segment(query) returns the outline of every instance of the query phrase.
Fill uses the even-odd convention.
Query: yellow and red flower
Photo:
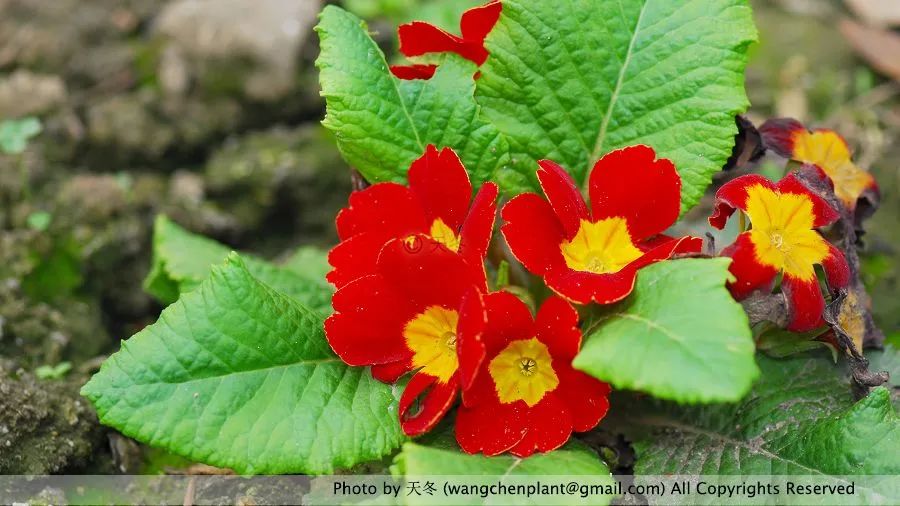
[[[548,286],[558,294],[571,301],[584,304],[592,301],[603,304],[619,301],[632,291],[638,269],[676,254],[700,252],[702,240],[695,237],[672,238],[661,234],[679,218],[681,179],[669,159],[657,159],[652,147],[638,145],[611,152],[596,162],[589,177],[590,211],[571,177],[556,162],[542,160],[537,175],[547,200],[530,193],[519,195],[508,202],[500,213],[505,221],[501,230],[514,256],[531,272],[542,277]]]
[[[847,209],[852,210],[856,208],[857,201],[868,193],[875,200],[878,196],[878,189],[874,176],[857,166],[852,160],[852,154],[846,140],[833,130],[825,129],[810,130],[798,121],[788,118],[779,118],[766,121],[759,129],[765,145],[782,156],[801,162],[818,166],[833,181],[835,194]]]
[[[447,147],[439,151],[432,145],[428,145],[423,156],[413,162],[408,171],[408,186],[395,183],[378,183],[350,195],[348,207],[341,210],[336,218],[337,232],[341,241],[329,254],[328,259],[333,268],[326,278],[338,288],[362,276],[372,273],[382,246],[390,240],[420,234],[426,235],[467,259],[472,267],[484,275],[483,260],[491,237],[496,211],[497,186],[493,183],[485,183],[473,200],[472,187],[467,172],[453,150]]]
[[[736,279],[728,286],[736,300],[742,300],[757,290],[771,290],[776,276],[782,273],[781,290],[785,294],[791,319],[787,328],[792,331],[805,332],[825,324],[822,317],[825,304],[814,265],[822,265],[829,287],[834,293],[849,284],[849,267],[841,251],[824,239],[815,229],[832,224],[839,218],[839,213],[825,201],[802,184],[794,172],[775,184],[760,175],[745,175],[726,183],[716,192],[716,208],[708,223],[720,230],[737,208],[749,217],[751,228],[740,233],[734,243],[722,251],[722,255],[732,257],[730,271]],[[819,171],[816,167],[808,165],[800,169]]]
[[[411,58],[433,53],[455,53],[480,66],[487,60],[489,54],[483,42],[498,20],[503,6],[499,0],[494,0],[486,4],[472,8],[463,13],[460,23],[461,36],[454,35],[426,22],[416,21],[400,26],[398,30],[400,44],[399,51],[404,55]],[[400,79],[429,79],[434,75],[437,66],[433,64],[391,65],[391,72]]]
[[[590,431],[608,411],[609,385],[572,368],[571,363],[580,348],[581,340],[577,313],[570,304],[558,297],[552,297],[544,303],[534,319],[525,304],[509,292],[495,292],[484,297],[488,320],[481,338],[487,353],[470,388],[463,393],[463,403],[457,412],[456,438],[465,452],[495,455],[508,451],[520,457],[526,457],[536,452],[547,452],[562,446],[574,432]]]
[[[486,317],[480,291],[481,277],[461,257],[433,238],[423,235],[415,235],[405,238],[391,240],[382,248],[373,273],[342,286],[333,296],[334,313],[325,322],[326,336],[331,347],[343,361],[352,366],[372,366],[373,377],[391,384],[406,372],[415,371],[400,399],[398,412],[402,428],[407,435],[421,434],[431,429],[451,407],[459,390],[468,388],[485,355],[481,337]]]

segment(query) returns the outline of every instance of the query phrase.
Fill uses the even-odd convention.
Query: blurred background
[[[319,50],[313,29],[321,0],[17,0],[0,0],[0,474],[40,474],[57,472],[150,473],[187,466],[185,462],[101,428],[90,406],[77,390],[120,341],[155,320],[161,308],[140,286],[150,266],[153,217],[162,212],[187,228],[237,248],[277,260],[301,245],[331,246],[336,240],[332,219],[350,192],[350,172],[319,122],[325,113],[313,63]],[[758,123],[770,116],[793,116],[809,124],[837,129],[855,147],[857,164],[874,172],[882,191],[882,207],[869,223],[863,263],[877,322],[891,341],[900,343],[900,219],[900,143],[900,30],[900,0],[753,0],[761,42],[753,48],[747,76],[751,120]],[[396,24],[422,18],[457,33],[459,14],[480,0],[344,0],[340,4],[366,19],[390,56],[396,49]]]

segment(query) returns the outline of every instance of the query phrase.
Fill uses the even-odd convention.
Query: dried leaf
[[[858,54],[870,64],[873,68],[897,81],[900,81],[900,58],[896,57],[900,54],[900,35],[890,31],[873,27],[865,26],[849,19],[842,19],[839,26],[841,32],[850,43]]]
[[[900,26],[900,2],[889,0],[845,0],[845,3],[849,9],[869,25],[884,26]]]

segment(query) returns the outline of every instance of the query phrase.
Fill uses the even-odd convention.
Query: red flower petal
[[[378,271],[397,293],[403,294],[409,305],[422,309],[429,306],[436,305],[448,308],[457,308],[464,294],[471,288],[479,285],[478,271],[472,268],[461,257],[427,236],[420,235],[405,239],[394,239],[387,243],[382,250],[378,262]]]
[[[824,300],[817,277],[813,277],[809,280],[804,280],[785,274],[782,279],[782,291],[785,295],[791,320],[787,326],[788,330],[796,332],[804,332],[812,330],[825,324],[822,316],[825,306]]]
[[[565,266],[560,246],[565,237],[565,233],[549,203],[536,194],[526,193],[512,198],[501,210],[501,216],[505,222],[501,227],[501,231],[512,253],[530,272],[542,276],[553,266]]]
[[[794,148],[794,136],[799,132],[806,132],[805,126],[795,119],[789,118],[776,118],[768,120],[761,125],[758,130],[762,137],[766,147],[774,151],[781,156],[791,158]]]
[[[340,211],[336,219],[337,231],[340,239],[344,240],[362,232],[376,232],[387,238],[401,236],[428,230],[429,223],[425,223],[421,206],[409,188],[395,183],[379,183],[362,190],[351,193],[348,206]]]
[[[653,149],[644,145],[637,145],[610,152],[601,158],[594,166],[589,177],[589,191],[594,221],[617,216],[625,218],[633,240],[639,241],[664,231],[677,220],[680,210],[680,198],[681,180],[673,164],[666,158],[657,158]]]
[[[386,241],[391,239],[378,232],[363,232],[341,242],[328,253],[328,262],[333,268],[326,276],[327,281],[339,288],[361,277],[374,272],[378,256]]]
[[[538,162],[540,169],[536,172],[541,186],[554,212],[565,231],[567,239],[571,239],[578,232],[582,220],[589,220],[590,218],[586,204],[574,181],[566,171],[556,163],[549,160],[542,160]]]
[[[567,300],[582,304],[587,304],[593,301],[599,304],[609,304],[621,300],[631,293],[635,284],[637,270],[650,264],[670,258],[675,254],[699,252],[702,247],[702,240],[694,237],[685,237],[660,244],[616,273],[598,274],[573,270],[566,267],[552,269],[545,277],[546,284],[555,292]]]
[[[465,41],[461,38],[426,22],[417,21],[398,26],[399,46],[399,52],[408,57],[420,56],[429,53],[450,52],[458,54],[468,59],[466,46]]]
[[[468,212],[472,189],[467,172],[455,152],[449,148],[445,148],[438,152],[434,145],[428,145],[424,154],[412,163],[408,172],[409,190],[418,198],[420,206],[424,209],[429,228],[434,220],[439,218],[455,232],[459,231]]]
[[[425,223],[423,210],[412,193],[404,186],[393,183],[380,183],[350,194],[348,207],[341,210],[336,219],[337,230],[342,242],[329,252],[328,260],[333,269],[327,274],[326,279],[338,288],[364,275],[372,273],[379,253],[383,245],[390,239],[428,231],[429,224]]]
[[[484,331],[487,317],[483,300],[479,292],[472,287],[465,295],[459,308],[459,319],[457,327],[457,350],[459,365],[457,374],[462,391],[468,390],[472,386],[475,376],[485,357],[485,346],[482,340],[482,335]]]
[[[829,255],[823,260],[822,265],[825,272],[829,287],[832,292],[845,288],[849,286],[851,274],[848,263],[843,253],[831,243],[828,243],[829,251]]]
[[[760,263],[756,258],[755,247],[748,232],[740,233],[734,243],[722,251],[722,256],[732,257],[732,262],[728,269],[737,280],[728,284],[728,287],[735,299],[742,300],[755,291],[761,289],[771,290],[772,283],[778,273],[775,268]]]
[[[494,0],[483,5],[472,8],[463,13],[460,25],[462,37],[469,43],[484,49],[483,44],[486,37],[496,24],[502,11],[502,3],[498,0]],[[473,60],[477,65],[482,65],[489,55],[486,49],[483,54],[475,55],[479,57]]]
[[[403,80],[413,80],[418,79],[427,80],[433,77],[437,69],[437,65],[414,64],[410,65],[394,65],[390,67],[391,73],[396,77]]]
[[[479,65],[483,64],[489,54],[484,47],[484,40],[499,18],[502,6],[498,0],[484,5],[470,9],[463,14],[460,22],[462,37],[456,36],[427,23],[418,21],[402,25],[397,29],[400,41],[400,52],[406,56],[411,57],[423,55],[428,53],[453,52]]]
[[[541,452],[549,452],[562,446],[571,436],[573,425],[572,415],[564,401],[553,392],[547,394],[539,403],[531,407],[528,411],[527,432],[520,442],[510,449],[511,453],[519,457],[528,457],[536,451]]]
[[[634,245],[644,253],[664,244],[666,244],[675,239],[674,237],[669,236],[665,234],[659,234],[641,242]],[[698,252],[702,250],[702,243],[699,251]]]
[[[379,275],[370,275],[356,280],[344,286],[335,293],[332,300],[335,311],[325,322],[325,331],[329,344],[342,360],[352,366],[360,366],[392,363],[409,358],[411,354],[401,336],[408,319],[418,311],[403,293],[397,291]]]
[[[512,293],[504,291],[497,291],[484,296],[488,319],[483,338],[485,344],[487,356],[492,357],[501,351],[511,341],[526,336],[530,337],[534,335],[534,319],[527,305],[520,299]]]
[[[840,214],[821,197],[812,191],[799,180],[796,173],[792,172],[779,181],[775,186],[779,192],[803,195],[808,197],[812,203],[813,207],[814,220],[813,227],[818,228],[832,224],[840,218]],[[821,173],[821,170],[813,166],[807,166],[805,170],[815,170]]]
[[[440,383],[435,377],[420,373],[416,373],[412,378],[404,390],[399,403],[398,410],[401,427],[405,434],[409,436],[415,436],[425,433],[435,426],[451,407],[455,399],[458,388],[457,377],[453,376],[447,383]],[[419,403],[415,410],[411,410],[418,399]]]
[[[566,403],[573,417],[573,431],[578,432],[583,432],[594,428],[609,410],[608,396],[610,392],[609,385],[571,367],[571,360],[558,364],[554,360],[554,368],[560,380],[560,385],[553,393],[558,396]]]
[[[503,404],[499,402],[493,383],[487,371],[483,369],[475,381],[470,391],[474,398],[482,399],[478,404],[465,403],[457,410],[455,430],[457,440],[462,449],[468,453],[482,452],[486,455],[493,456],[509,450],[524,437],[528,421],[526,405],[522,402]],[[463,393],[463,400],[467,401],[467,393]]]
[[[746,211],[746,204],[748,196],[747,190],[757,185],[770,189],[775,189],[775,185],[765,177],[754,174],[749,174],[738,177],[722,185],[716,193],[716,201],[714,213],[708,220],[710,225],[718,229],[723,229],[728,219],[733,213],[735,209],[740,209]]]
[[[460,239],[459,254],[473,266],[482,266],[491,240],[496,213],[496,201],[498,194],[498,188],[496,184],[488,182],[484,184],[472,201],[472,205],[460,231]],[[482,288],[486,290],[486,279]]]
[[[550,289],[567,300],[580,304],[587,304],[594,302],[601,304],[608,304],[619,301],[627,296],[633,288],[636,276],[636,270],[625,266],[620,272],[605,274],[597,274],[564,268],[555,268],[548,272],[544,279]]]
[[[582,337],[578,324],[578,313],[568,302],[558,297],[549,297],[542,305],[538,311],[535,322],[536,336],[540,341],[547,345],[552,357],[570,363],[580,349]]]
[[[411,366],[409,359],[385,364],[378,364],[371,366],[371,373],[374,378],[384,383],[391,384],[395,383],[400,377],[410,370]]]

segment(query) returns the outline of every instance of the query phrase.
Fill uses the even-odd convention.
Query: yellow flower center
[[[856,201],[862,193],[872,182],[872,175],[855,165],[851,159],[851,154],[844,140],[836,132],[826,131],[811,132],[802,131],[794,135],[794,148],[793,157],[801,161],[819,166],[833,181],[835,188],[835,193],[842,202],[849,207],[854,206]]]
[[[409,349],[413,351],[412,366],[425,373],[438,378],[439,382],[446,383],[451,378],[458,368],[458,360],[456,349],[458,313],[438,306],[430,306],[407,323],[403,331],[403,336]]]
[[[444,245],[449,249],[455,252],[458,251],[460,243],[460,238],[448,225],[439,218],[434,220],[431,226],[429,234],[434,240]]]
[[[756,185],[748,189],[747,212],[753,225],[749,235],[755,247],[756,258],[760,263],[772,267],[796,278],[808,281],[815,278],[814,264],[822,262],[829,254],[828,243],[812,228],[815,220],[812,201],[806,196],[798,194],[778,193],[761,185]]]
[[[498,397],[501,403],[511,403],[522,400],[530,407],[535,405],[543,398],[545,394],[555,389],[559,385],[559,380],[552,366],[552,359],[547,346],[535,338],[513,341],[490,362],[488,369],[495,386]]]
[[[634,244],[628,231],[626,221],[620,217],[613,217],[594,222],[582,220],[578,231],[571,241],[565,241],[559,245],[565,261],[568,267],[574,270],[599,274],[617,272],[633,261],[641,257],[642,253]]]

